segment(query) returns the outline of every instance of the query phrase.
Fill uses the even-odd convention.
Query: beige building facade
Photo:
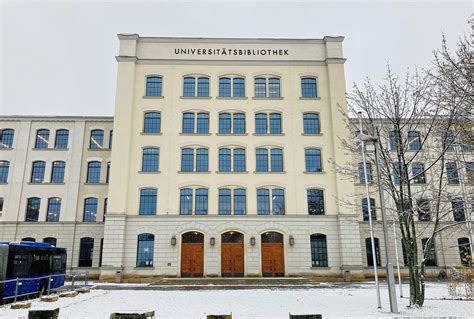
[[[181,277],[274,276],[343,276],[348,270],[353,277],[363,277],[372,271],[368,266],[365,240],[368,236],[368,227],[359,206],[363,190],[357,179],[349,178],[336,166],[358,161],[343,147],[341,140],[352,138],[340,109],[346,106],[342,37],[326,37],[322,39],[235,39],[151,38],[133,35],[120,35],[115,113],[113,117],[3,117],[0,121],[1,134],[0,164],[8,162],[7,177],[0,182],[0,240],[9,241],[33,238],[38,241],[54,238],[58,246],[67,247],[69,267],[88,269],[103,279],[163,276]],[[438,266],[460,266],[455,235],[447,235],[446,245],[438,248]],[[54,162],[65,162],[63,179],[52,183]],[[376,222],[376,235],[383,246],[380,224]],[[64,130],[68,130],[68,140],[64,146]],[[56,137],[58,130],[63,134],[58,144]],[[6,170],[0,166],[0,179]]]

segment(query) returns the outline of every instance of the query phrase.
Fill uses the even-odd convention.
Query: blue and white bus
[[[32,294],[37,294],[41,295],[48,289],[54,289],[64,285],[66,268],[66,259],[67,257],[65,248],[59,248],[47,243],[40,243],[24,241],[20,242],[0,242],[0,302],[19,296],[24,296]]]

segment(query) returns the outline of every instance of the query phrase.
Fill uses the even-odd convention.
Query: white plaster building
[[[135,35],[120,35],[115,117],[30,117],[10,116],[1,118],[0,179],[0,240],[8,241],[32,238],[38,241],[51,237],[57,239],[57,245],[68,249],[68,267],[88,269],[106,279],[114,278],[118,271],[126,281],[138,277],[165,276],[341,276],[347,271],[359,278],[371,272],[367,264],[365,239],[369,235],[359,204],[363,189],[356,179],[352,180],[338,171],[334,163],[358,163],[343,147],[340,138],[351,138],[338,107],[345,108],[344,56],[342,50],[343,37],[326,37],[322,39],[216,39],[139,37]],[[460,261],[454,235],[438,251],[438,266],[460,266]],[[53,162],[65,162],[64,178],[52,184]],[[68,142],[56,143],[56,131],[68,129]],[[376,234],[383,248],[380,226],[376,221]],[[352,206],[340,204],[342,198],[352,202]],[[60,198],[60,210],[55,203],[51,198]],[[115,142],[112,148],[112,130]]]

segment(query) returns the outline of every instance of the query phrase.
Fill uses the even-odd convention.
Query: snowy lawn
[[[376,298],[374,284],[366,284],[350,286],[337,286],[321,284],[321,288],[303,289],[295,289],[215,290],[182,290],[178,291],[160,290],[107,290],[93,290],[87,294],[81,294],[74,298],[60,298],[58,302],[48,303],[33,301],[32,309],[49,309],[60,307],[60,318],[108,318],[112,312],[141,312],[154,310],[157,318],[163,319],[184,318],[188,319],[197,318],[205,318],[206,314],[225,314],[232,313],[234,318],[269,318],[273,319],[282,318],[288,318],[288,314],[308,314],[313,313],[322,314],[324,319],[345,317],[362,318],[391,317],[386,287],[382,286],[381,294],[383,310],[376,309]],[[399,298],[400,317],[442,316],[469,317],[474,316],[474,301],[441,300],[448,297],[447,284],[429,283],[427,287],[427,299],[422,309],[407,309],[408,298]],[[9,305],[0,307],[0,318],[27,318],[27,310],[11,310]],[[406,285],[404,294],[408,294],[408,286]]]

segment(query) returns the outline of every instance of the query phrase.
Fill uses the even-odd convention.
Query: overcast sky
[[[454,44],[459,36],[467,35],[469,31],[468,19],[472,11],[471,1],[421,2],[396,1],[334,2],[263,2],[231,1],[207,2],[90,2],[69,1],[39,2],[13,2],[1,0],[1,53],[0,114],[43,115],[112,115],[114,106],[116,71],[115,57],[118,52],[117,33],[137,33],[144,36],[320,38],[326,35],[345,35],[344,47],[347,87],[351,87],[353,82],[361,82],[367,76],[376,81],[383,76],[388,60],[396,72],[404,72],[408,66],[428,66],[432,57],[432,50],[440,46],[442,31],[446,34],[449,43]]]

